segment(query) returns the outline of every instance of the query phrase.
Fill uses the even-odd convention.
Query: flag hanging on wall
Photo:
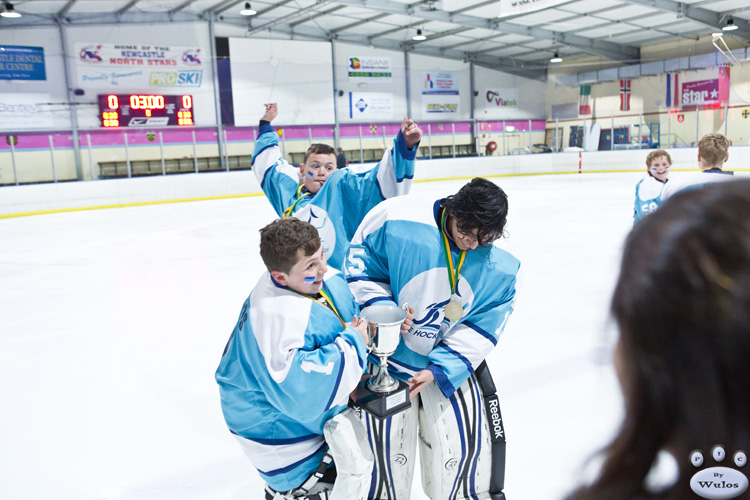
[[[620,79],[620,111],[630,111],[631,86],[631,79]]]
[[[666,76],[666,104],[668,108],[679,108],[680,106],[679,78],[678,74],[669,74],[669,72]]]
[[[730,80],[730,66],[721,66],[718,71],[719,76],[718,80],[719,102],[724,103],[728,102],[729,98],[729,94],[731,85]]]
[[[591,86],[589,85],[582,85],[580,88],[579,114],[580,115],[591,115],[591,106],[590,102]]]

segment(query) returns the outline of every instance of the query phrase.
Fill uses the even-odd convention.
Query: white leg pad
[[[329,500],[366,500],[371,482],[371,475],[373,464],[373,456],[368,443],[367,434],[361,421],[355,411],[350,408],[327,421],[324,427],[324,435],[337,469],[337,478],[329,496]]]
[[[372,417],[365,411],[361,412],[367,430],[371,448],[374,454],[375,464],[372,471],[372,486],[369,493],[369,498],[376,500],[410,500],[416,455],[416,444],[418,412],[418,398],[414,398],[411,407],[385,420],[379,420]]]
[[[425,492],[431,500],[464,499],[468,498],[482,500],[489,499],[489,487],[492,468],[492,456],[490,435],[481,392],[473,376],[450,398],[445,398],[435,383],[430,384],[420,392],[421,403],[419,414],[419,437],[422,484]]]

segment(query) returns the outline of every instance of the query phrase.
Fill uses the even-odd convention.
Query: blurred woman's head
[[[643,491],[643,481],[660,449],[670,451],[677,460],[682,476],[667,498],[692,498],[688,480],[693,471],[689,459],[690,451],[698,449],[709,455],[712,447],[721,443],[729,450],[747,449],[750,445],[750,398],[747,393],[750,382],[750,183],[750,179],[710,185],[673,196],[653,214],[634,227],[626,242],[620,273],[610,308],[621,333],[615,356],[615,363],[625,399],[625,419],[619,434],[605,452],[606,461],[595,484],[581,490],[573,498],[648,498],[648,492]]]

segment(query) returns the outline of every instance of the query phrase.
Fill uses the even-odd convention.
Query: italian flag
[[[591,85],[582,85],[580,88],[579,114],[580,115],[591,115],[591,106],[590,102],[591,94]]]

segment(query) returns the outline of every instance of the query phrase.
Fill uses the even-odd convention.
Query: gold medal
[[[446,223],[446,211],[444,208],[441,217],[441,222],[440,227],[448,270],[449,280],[452,295],[450,301],[446,306],[444,310],[445,317],[452,322],[456,322],[462,318],[464,314],[463,306],[458,301],[456,296],[458,288],[458,283],[460,271],[466,256],[466,250],[461,251],[457,268],[454,271],[452,255],[449,246],[447,235],[445,231]]]
[[[463,308],[456,300],[452,299],[445,307],[445,317],[451,321],[455,322],[459,320],[463,317]]]

